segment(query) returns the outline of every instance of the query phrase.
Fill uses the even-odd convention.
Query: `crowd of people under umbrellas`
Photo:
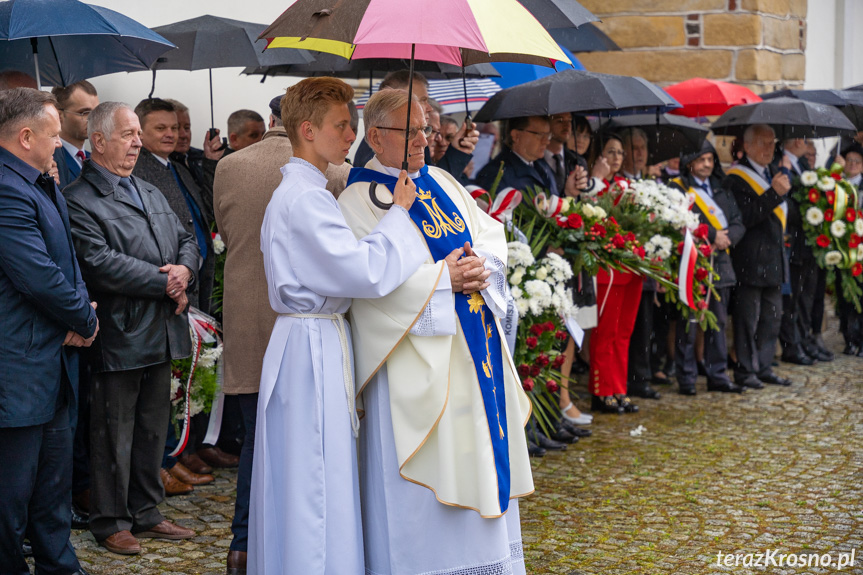
[[[41,95],[36,105],[55,105],[61,144],[41,171],[52,176],[65,197],[87,308],[63,310],[85,326],[67,336],[67,346],[91,348],[79,367],[69,359],[63,369],[80,371],[81,396],[65,398],[64,407],[78,412],[75,442],[56,446],[74,458],[57,457],[53,468],[39,470],[35,489],[46,496],[29,507],[32,518],[53,514],[44,525],[67,524],[65,541],[27,528],[28,541],[56,552],[58,564],[76,565],[67,526],[88,527],[103,547],[122,554],[140,553],[138,538],[186,539],[196,534],[165,519],[156,507],[164,495],[180,495],[213,481],[212,467],[240,467],[228,573],[245,567],[249,514],[249,496],[257,389],[238,373],[259,373],[275,315],[268,303],[262,265],[243,270],[240,291],[245,302],[225,311],[226,335],[231,328],[229,313],[245,319],[234,360],[226,353],[225,393],[236,395],[234,426],[226,425],[219,446],[202,444],[206,416],[193,423],[192,439],[180,458],[168,457],[178,441],[166,419],[171,357],[182,356],[189,344],[179,315],[188,304],[210,313],[215,253],[210,229],[218,228],[229,248],[260,260],[260,226],[269,196],[245,197],[242,183],[271,193],[282,179],[278,169],[291,154],[291,145],[281,125],[281,95],[272,100],[269,121],[246,109],[228,118],[229,144],[223,147],[218,136],[204,139],[202,150],[193,148],[188,108],[174,100],[144,99],[135,107],[100,102],[93,86],[85,81]],[[794,178],[816,165],[813,142],[801,138],[779,141],[770,125],[751,125],[735,143],[735,164],[755,173],[765,184],[761,191],[740,175],[725,175],[718,155],[710,144],[660,165],[647,165],[651,142],[638,127],[619,132],[596,129],[587,118],[566,113],[510,119],[502,124],[471,126],[446,116],[428,96],[426,79],[416,74],[412,88],[425,113],[424,126],[412,136],[423,146],[426,162],[450,173],[459,182],[489,189],[503,168],[499,189],[538,186],[560,196],[602,194],[616,183],[654,177],[685,192],[694,187],[704,191],[724,214],[726,228],[710,230],[721,297],[709,303],[721,329],[704,333],[688,329],[673,308],[657,297],[658,285],[629,278],[588,278],[578,295],[581,328],[593,331],[579,350],[570,339],[562,372],[567,379],[586,372],[592,413],[633,413],[639,410],[632,397],[660,400],[659,387],[676,381],[678,394],[696,395],[696,377],[706,376],[708,391],[738,393],[792,382],[773,371],[778,339],[783,362],[806,365],[835,358],[822,339],[827,274],[815,264],[798,222],[790,216],[786,229],[772,214],[775,207],[790,200]],[[103,251],[105,235],[134,253],[143,230],[126,226],[121,212],[96,206],[100,180],[126,192],[126,201],[156,216],[165,284]],[[528,425],[529,453],[539,456],[590,435],[593,416],[579,409],[576,392],[560,391],[561,421],[549,436]],[[37,92],[15,90],[34,85],[24,74],[0,74],[0,90],[13,90],[0,107],[0,160],[15,163],[5,130],[16,118],[12,114]],[[854,140],[843,141],[829,161],[842,163],[846,180],[859,187],[863,170],[863,131]],[[846,355],[863,356],[863,320],[851,305],[838,302]],[[473,169],[472,154],[480,132],[495,137],[495,152],[478,173]],[[337,198],[348,182],[348,167],[327,169],[328,188]],[[406,89],[411,76],[405,71],[387,76],[380,89]],[[357,150],[353,165],[364,166],[375,154],[365,139]],[[596,316],[597,295],[612,294],[611,312]],[[173,302],[172,315],[152,302],[154,288]],[[620,350],[611,362],[595,360],[609,349]],[[41,479],[48,472],[69,475],[69,481]],[[21,559],[23,551],[4,549],[3,556]],[[98,301],[99,328],[88,300]],[[733,345],[725,340],[729,313]],[[38,186],[49,187],[46,177],[36,174]],[[7,544],[21,533],[2,533]],[[46,397],[34,412],[54,403]],[[6,514],[23,512],[9,505]]]

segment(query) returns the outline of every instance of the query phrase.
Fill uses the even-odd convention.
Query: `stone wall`
[[[758,94],[786,87],[802,88],[805,74],[805,60],[807,0],[579,0],[586,7],[603,20],[596,25],[609,35],[624,51],[618,52],[581,53],[576,55],[588,70],[617,74],[640,76],[660,85],[666,85],[697,77],[730,81],[747,86]]]

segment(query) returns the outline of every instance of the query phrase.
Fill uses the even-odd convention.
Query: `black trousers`
[[[79,363],[79,376],[77,422],[74,429],[73,452],[72,483],[72,494],[78,494],[90,488],[89,467],[90,450],[89,446],[90,440],[90,407],[91,367],[82,357]]]
[[[123,371],[94,374],[91,392],[91,490],[90,529],[98,542],[119,531],[128,530],[135,532],[144,531],[165,520],[156,507],[164,498],[164,489],[159,475],[170,414],[170,361],[151,366]]]
[[[827,271],[822,268],[818,268],[816,289],[812,312],[811,324],[811,332],[813,336],[817,336],[822,333],[824,316],[825,305],[826,285]]]
[[[819,267],[814,263],[810,265],[790,265],[791,293],[787,298],[787,306],[784,306],[781,323],[779,337],[784,348],[791,347],[804,344],[809,338],[813,321],[813,310],[816,299]]]
[[[234,516],[231,527],[234,537],[230,546],[230,550],[246,552],[248,548],[248,531],[250,500],[250,493],[256,424],[258,393],[237,395],[245,429],[245,437],[240,455],[237,482],[237,492]]]
[[[651,355],[653,332],[653,317],[655,305],[654,300],[656,295],[656,291],[642,291],[641,297],[633,331],[630,339],[627,377],[628,391],[642,387],[651,381],[653,373],[651,362]]]
[[[769,287],[760,287],[745,285],[740,285],[735,288],[734,299],[733,328],[738,362],[735,372],[735,379],[740,380],[750,375],[760,376],[772,373],[772,363],[775,353],[782,313],[782,303],[781,286]]]
[[[837,299],[837,310],[840,320],[840,330],[847,345],[851,345],[859,347],[863,344],[863,314],[859,313],[851,302],[846,299],[842,290],[841,281],[837,276],[835,284],[835,291]]]
[[[74,412],[65,393],[69,383],[64,382],[55,415],[51,422],[40,425],[0,429],[0,524],[0,572],[4,575],[29,575],[30,571],[21,551],[23,541],[26,537],[32,545],[37,574],[66,575],[77,572],[80,566],[70,541],[72,457],[72,423]]]
[[[704,365],[707,372],[707,381],[711,384],[722,384],[730,381],[727,371],[727,351],[726,328],[731,290],[729,286],[724,288],[716,288],[719,298],[711,297],[708,308],[716,317],[718,330],[707,329],[704,334]],[[680,388],[694,388],[697,375],[697,361],[695,351],[696,334],[698,328],[696,322],[681,318],[678,322],[675,334],[675,367]]]

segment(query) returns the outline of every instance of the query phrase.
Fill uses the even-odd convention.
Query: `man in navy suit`
[[[84,80],[65,87],[56,87],[51,90],[57,100],[61,124],[60,137],[62,146],[54,151],[54,159],[57,164],[60,180],[60,189],[62,190],[79,176],[84,161],[89,158],[90,153],[83,149],[87,136],[88,115],[99,103],[97,92],[94,86],[88,81]]]
[[[75,258],[65,202],[53,179],[44,174],[51,168],[53,151],[59,146],[60,121],[55,98],[47,93],[25,87],[0,92],[0,331],[0,447],[0,568],[5,574],[30,574],[20,548],[25,536],[31,541],[37,572],[67,575],[82,572],[69,539],[70,531],[72,429],[76,415],[78,363],[75,347],[90,346],[99,328]]]

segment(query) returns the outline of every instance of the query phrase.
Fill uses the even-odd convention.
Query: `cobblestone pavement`
[[[665,385],[660,401],[640,400],[641,413],[621,416],[596,415],[592,436],[565,451],[534,460],[536,494],[521,500],[523,539],[529,573],[588,575],[667,575],[863,573],[863,359],[840,355],[841,341],[832,322],[827,344],[837,353],[836,361],[805,368],[780,364],[777,372],[794,380],[792,387],[748,391],[744,395],[707,393],[700,379],[697,397],[682,397]],[[235,473],[221,469],[214,484],[197,489],[193,495],[170,498],[160,507],[171,520],[198,531],[198,537],[186,542],[143,540],[143,554],[126,558],[99,547],[88,532],[74,532],[73,541],[84,566],[93,574],[222,574],[231,535]],[[837,571],[835,567],[718,567],[717,553],[757,553],[777,549],[779,554],[829,554],[835,563],[842,553],[855,551],[856,566]],[[640,425],[645,429],[639,437],[629,433]]]

